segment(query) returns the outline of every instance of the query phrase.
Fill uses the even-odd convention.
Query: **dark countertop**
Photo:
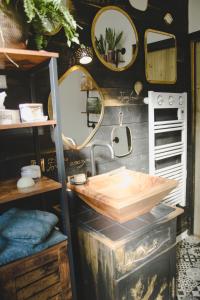
[[[123,243],[123,241],[132,238],[150,231],[154,229],[158,224],[162,224],[175,218],[184,211],[179,208],[175,207],[171,207],[164,204],[160,204],[155,207],[150,212],[124,223],[119,223],[98,213],[92,209],[87,207],[84,211],[76,215],[76,220],[81,227],[83,226],[86,230],[96,235],[100,239],[105,241],[105,239],[110,243]]]

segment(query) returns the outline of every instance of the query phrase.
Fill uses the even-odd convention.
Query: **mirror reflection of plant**
[[[87,113],[94,114],[100,114],[101,112],[102,107],[101,100],[100,101],[99,97],[88,97],[87,100],[87,105],[86,109]]]
[[[95,38],[95,43],[98,51],[101,55],[106,54],[107,50],[107,46],[106,41],[102,34],[100,34],[100,38],[98,40],[96,36]]]
[[[106,28],[106,41],[108,46],[108,50],[115,50],[121,39],[123,34],[123,31],[122,31],[118,34],[116,34],[115,29],[110,28]]]
[[[44,49],[47,45],[49,35],[55,35],[63,27],[66,40],[67,46],[70,47],[72,42],[79,44],[79,40],[77,30],[77,26],[76,22],[73,17],[70,13],[68,9],[63,5],[62,0],[0,0],[0,7],[6,14],[6,10],[13,7],[23,15],[23,17],[25,13],[25,19],[26,23],[30,24],[30,33],[33,35],[37,49]]]

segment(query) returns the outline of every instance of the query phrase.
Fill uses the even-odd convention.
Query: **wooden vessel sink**
[[[121,168],[110,172],[95,176],[89,178],[85,184],[81,185],[73,185],[68,182],[68,188],[69,188],[77,193],[79,197],[98,212],[108,217],[121,223],[142,215],[148,212],[156,205],[163,200],[168,193],[178,185],[178,181],[164,178],[130,170],[125,168]]]

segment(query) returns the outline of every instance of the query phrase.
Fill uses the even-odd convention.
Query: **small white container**
[[[43,111],[43,104],[41,103],[26,103],[22,104],[19,104],[20,114],[22,123],[23,122],[30,122],[39,121],[43,121],[47,120],[46,116],[44,116]]]
[[[17,187],[18,189],[22,189],[30,187],[34,185],[35,185],[35,183],[33,179],[29,177],[24,177],[26,176],[22,177],[17,181]]]
[[[19,110],[2,109],[0,109],[0,124],[2,125],[11,124],[20,123],[20,117]]]
[[[25,166],[21,168],[21,177],[29,177],[33,179],[36,179],[41,177],[41,170],[39,165],[28,165],[30,166]]]

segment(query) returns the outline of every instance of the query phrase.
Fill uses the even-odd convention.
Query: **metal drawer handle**
[[[134,249],[130,250],[130,249],[125,250],[124,248],[119,248],[119,249],[116,253],[117,268],[119,272],[125,273],[129,271],[139,262],[147,259],[152,255],[157,252],[168,242],[170,242],[171,239],[170,228],[167,228],[167,230],[163,232],[163,230],[162,233],[167,237],[163,240],[160,234],[161,232],[159,231],[158,230],[157,235],[158,236],[153,239],[152,238],[151,244],[147,243],[145,243],[145,238],[142,246],[142,242],[140,240],[140,245]]]
[[[134,262],[132,263],[136,263],[142,260],[147,258],[154,253],[160,249],[163,245],[164,244],[168,241],[169,241],[169,237],[168,239],[163,241],[163,243],[162,241],[160,244],[158,239],[154,239],[151,247],[152,248],[141,246],[136,249],[136,256],[139,256],[141,257],[132,261]],[[142,256],[140,255],[143,254]],[[138,251],[138,255],[137,254]]]

